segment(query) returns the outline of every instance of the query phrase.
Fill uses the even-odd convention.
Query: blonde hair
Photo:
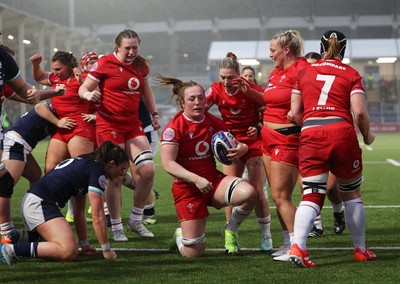
[[[304,43],[299,31],[295,30],[289,30],[284,32],[274,35],[272,39],[277,40],[280,46],[283,47],[288,47],[296,58],[298,58],[302,56]]]
[[[240,76],[240,67],[235,54],[231,52],[228,52],[226,56],[221,62],[219,65],[219,69],[231,69],[235,70]]]
[[[155,76],[157,80],[160,84],[160,86],[168,86],[172,85],[172,93],[170,94],[171,98],[175,101],[175,103],[181,107],[183,106],[184,100],[184,93],[187,88],[197,86],[201,87],[203,91],[203,93],[205,92],[204,87],[200,84],[196,82],[192,81],[184,82],[176,78],[162,76],[161,74],[157,73],[156,72]]]

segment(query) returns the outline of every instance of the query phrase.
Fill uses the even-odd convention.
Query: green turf
[[[211,215],[208,220],[206,232],[208,249],[204,257],[187,260],[175,252],[167,251],[172,236],[177,225],[177,221],[171,193],[171,178],[162,170],[158,154],[156,158],[156,173],[155,188],[162,194],[156,202],[157,224],[147,227],[156,234],[154,240],[144,240],[132,233],[126,233],[130,240],[126,243],[117,243],[110,241],[112,247],[122,249],[117,251],[118,257],[115,261],[106,261],[100,256],[80,256],[77,262],[69,263],[57,263],[41,260],[25,258],[13,262],[11,266],[0,265],[0,282],[5,283],[106,283],[131,283],[135,282],[150,283],[327,283],[398,283],[400,254],[400,207],[383,207],[387,205],[400,206],[399,181],[400,168],[388,163],[386,159],[400,160],[400,134],[379,134],[370,151],[363,145],[364,175],[365,181],[362,187],[367,216],[367,246],[374,248],[378,258],[375,262],[354,263],[352,259],[351,239],[347,228],[341,236],[334,235],[332,226],[333,220],[331,207],[326,207],[322,212],[325,234],[323,238],[309,240],[310,256],[319,266],[314,269],[297,269],[286,263],[278,263],[273,261],[271,256],[254,250],[259,247],[260,233],[254,214],[241,225],[240,232],[240,246],[250,249],[233,256],[224,254],[222,250],[224,242],[220,235],[224,222],[223,210],[210,209]],[[19,215],[19,204],[24,193],[27,189],[27,182],[22,179],[14,190],[13,203],[13,214],[14,222],[18,228],[23,228]],[[272,210],[272,229],[274,248],[283,244],[275,211]],[[132,192],[124,188],[123,195],[123,222],[126,223],[132,203]],[[39,163],[43,164],[46,143],[40,143],[34,153]],[[90,241],[98,247],[97,241],[90,225]],[[295,203],[299,203],[299,191],[295,189]]]

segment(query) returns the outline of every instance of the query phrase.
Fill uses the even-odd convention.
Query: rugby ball
[[[212,148],[212,152],[219,162],[223,163],[221,164],[230,165],[234,163],[227,157],[228,153],[227,149],[236,147],[235,139],[234,135],[229,132],[225,131],[217,131],[212,137],[211,144]]]

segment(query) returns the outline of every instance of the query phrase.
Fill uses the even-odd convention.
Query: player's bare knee
[[[143,165],[138,171],[141,179],[147,182],[151,182],[154,180],[155,172],[154,168],[154,164],[145,164],[147,165]]]
[[[62,255],[60,261],[65,261],[67,262],[74,261],[78,258],[79,254],[78,246],[76,245],[68,245],[62,248]]]
[[[204,234],[199,237],[195,238],[182,238],[182,243],[183,245],[180,251],[182,255],[186,257],[187,258],[197,257],[203,255],[205,251],[205,234]]]

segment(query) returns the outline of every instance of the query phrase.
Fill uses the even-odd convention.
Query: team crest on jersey
[[[187,209],[188,208],[190,212],[194,212],[193,211],[194,204],[190,203],[187,205]]]
[[[174,138],[175,134],[174,130],[172,128],[168,128],[164,131],[163,136],[163,140],[170,141]]]
[[[103,175],[101,175],[98,180],[99,185],[103,188],[105,188],[108,182],[107,178]]]
[[[115,140],[117,138],[117,134],[116,131],[112,130],[114,131],[111,131],[111,134]]]
[[[283,82],[284,79],[286,79],[286,75],[285,74],[281,76],[280,82]]]

